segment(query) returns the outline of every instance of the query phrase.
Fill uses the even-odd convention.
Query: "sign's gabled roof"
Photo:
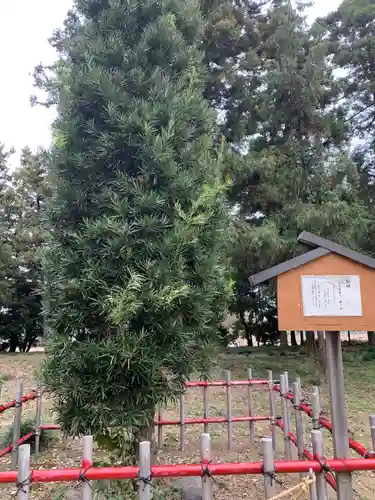
[[[331,253],[337,254],[371,268],[375,270],[375,259],[366,255],[355,251],[326,239],[304,231],[298,236],[298,241],[309,246],[314,247],[314,249],[282,263],[265,270],[254,275],[249,278],[251,285],[257,285],[267,281],[279,275],[304,265],[318,258]]]
[[[375,269],[375,259],[369,256],[356,251],[351,250],[347,247],[337,244],[331,241],[315,235],[311,233],[303,231],[298,237],[298,241],[305,244],[316,248],[319,247],[324,248],[332,252],[364,265],[371,268]]]

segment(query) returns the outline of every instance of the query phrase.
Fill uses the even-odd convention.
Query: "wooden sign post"
[[[304,232],[299,236],[298,241],[314,248],[313,250],[252,276],[249,282],[254,286],[276,278],[277,287],[278,326],[280,331],[299,330],[310,332],[319,331],[326,331],[326,359],[331,405],[331,412],[333,431],[334,454],[336,459],[346,459],[349,455],[349,435],[344,387],[344,376],[341,343],[341,331],[371,331],[375,330],[375,312],[372,296],[375,285],[375,259],[317,236]],[[353,500],[352,480],[351,473],[337,473],[337,499],[342,500]]]

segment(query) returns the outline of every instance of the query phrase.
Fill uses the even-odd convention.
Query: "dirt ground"
[[[265,377],[268,369],[273,369],[275,379],[285,370],[289,371],[290,381],[297,375],[301,376],[305,397],[309,395],[312,385],[320,385],[321,398],[323,411],[329,415],[328,389],[318,366],[295,350],[282,357],[277,349],[267,348],[243,349],[229,350],[221,356],[218,370],[211,375],[213,379],[223,378],[222,369],[231,369],[232,379],[243,379],[247,377],[247,368],[251,367],[255,377]],[[368,416],[375,413],[375,350],[367,346],[344,346],[345,380],[350,431],[355,438],[370,448],[371,444]],[[213,462],[227,462],[260,461],[260,438],[270,435],[268,423],[255,423],[255,444],[250,444],[248,423],[233,423],[233,449],[229,452],[227,448],[227,426],[219,424],[209,425],[213,451]],[[3,381],[0,398],[4,402],[14,399],[16,378],[24,379],[24,393],[28,392],[37,386],[38,374],[45,353],[37,352],[27,354],[0,355],[0,377]],[[199,438],[204,426],[186,426],[186,452],[179,452],[179,426],[163,427],[163,448],[158,456],[159,463],[199,463]],[[214,486],[214,499],[219,500],[248,499],[256,500],[264,498],[263,482],[261,476],[225,476],[217,479]],[[54,468],[80,466],[81,444],[79,440],[62,440],[57,434],[52,445],[37,458],[32,457],[32,468]],[[68,495],[66,488],[50,484],[45,484],[32,487],[31,499],[58,500],[79,498],[71,484]],[[371,500],[375,499],[375,473],[362,472],[354,475],[355,500]],[[203,415],[203,389],[188,389],[185,400],[185,417],[198,417]],[[225,388],[209,388],[209,416],[226,416],[226,401]],[[247,388],[232,387],[233,416],[245,416],[248,410]],[[266,389],[256,389],[253,397],[255,415],[268,415],[268,395]],[[299,482],[299,476],[288,475],[276,478],[282,482],[275,490],[279,492]],[[54,419],[51,400],[45,399],[43,406],[43,423],[52,423]],[[1,434],[7,430],[13,419],[13,409],[0,415]],[[179,419],[179,408],[170,406],[164,412],[163,418]],[[332,443],[328,431],[324,431],[326,457],[333,456]],[[35,402],[28,402],[23,409],[23,417],[33,417],[35,412]],[[278,429],[277,459],[283,458],[283,433]],[[304,417],[306,432],[306,447],[311,450],[309,438],[311,428],[308,417]],[[2,498],[11,498],[15,488],[3,487],[0,493]],[[10,464],[9,456],[0,459],[0,470],[9,470]],[[277,415],[281,414],[281,404],[277,397]],[[330,490],[328,498],[332,499],[336,496]]]

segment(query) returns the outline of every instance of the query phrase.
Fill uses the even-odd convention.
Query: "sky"
[[[18,153],[26,144],[35,150],[40,146],[45,147],[49,146],[51,138],[50,126],[54,118],[54,111],[39,107],[30,107],[30,96],[34,93],[32,73],[35,66],[40,63],[47,64],[52,63],[55,58],[54,50],[49,46],[48,39],[54,30],[62,25],[66,13],[72,5],[72,0],[0,0],[0,65],[2,69],[0,81],[0,142],[4,143],[7,148],[14,147]],[[315,0],[314,5],[310,11],[311,19],[324,15],[333,10],[340,4],[340,0]]]

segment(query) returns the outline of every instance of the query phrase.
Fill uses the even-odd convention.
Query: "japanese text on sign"
[[[360,285],[360,277],[356,275],[340,276],[342,275],[333,275],[329,276],[302,276],[302,289],[303,311],[304,316],[362,316],[362,307]]]

